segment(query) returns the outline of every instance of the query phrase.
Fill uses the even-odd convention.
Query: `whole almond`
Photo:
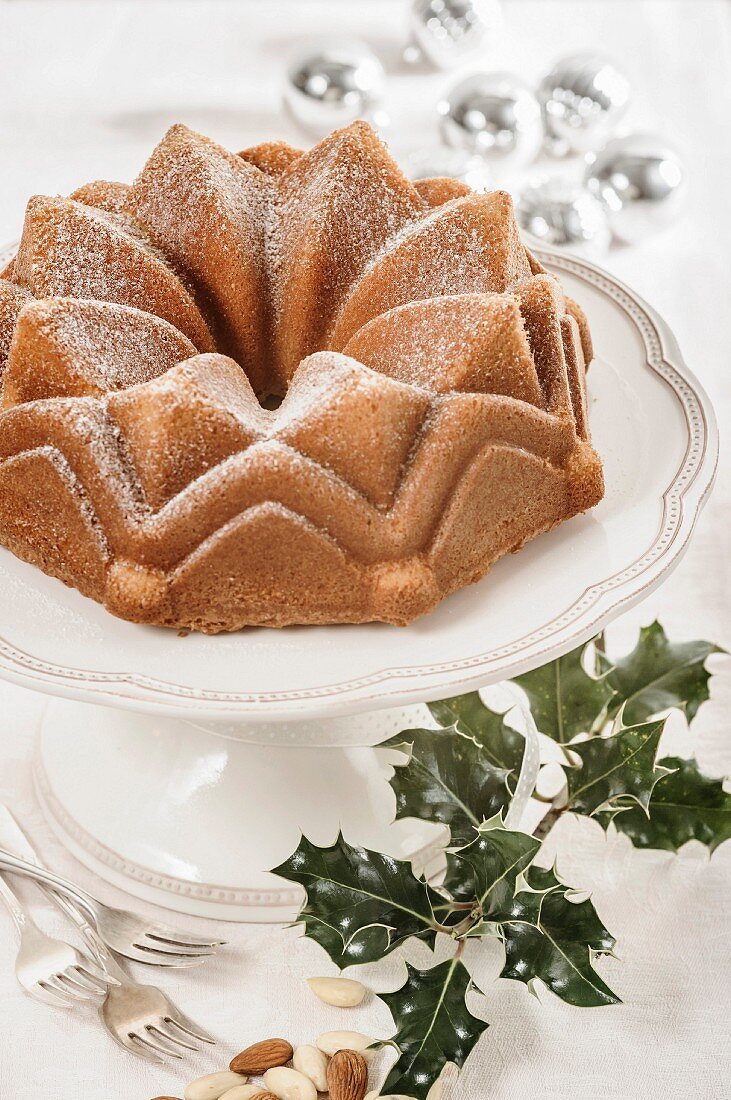
[[[203,1076],[190,1083],[184,1093],[185,1100],[219,1100],[224,1093],[231,1090],[235,1085],[242,1085],[246,1083],[246,1078],[235,1072],[228,1072],[224,1071]]]
[[[284,1065],[292,1058],[293,1048],[289,1042],[280,1038],[273,1038],[251,1045],[233,1058],[229,1068],[233,1072],[249,1076],[262,1076],[267,1070]]]
[[[316,1046],[324,1053],[330,1056],[334,1055],[340,1050],[347,1049],[356,1051],[368,1058],[371,1052],[366,1049],[372,1045],[374,1040],[366,1035],[358,1032],[350,1031],[332,1031],[321,1034],[316,1041]]]
[[[308,985],[316,996],[325,1003],[338,1007],[356,1007],[362,1003],[366,990],[364,984],[351,979],[336,977],[313,977],[308,980]]]
[[[286,1067],[276,1067],[267,1071],[264,1076],[264,1081],[267,1088],[272,1093],[280,1100],[317,1100],[317,1090],[313,1082],[306,1076],[297,1070]]]
[[[327,1070],[328,1060],[326,1055],[315,1046],[303,1045],[296,1048],[293,1058],[293,1064],[294,1068],[312,1080],[318,1092],[327,1092]]]
[[[362,1055],[354,1050],[345,1049],[337,1052],[329,1063],[327,1071],[327,1081],[331,1100],[363,1100],[367,1091],[368,1075],[368,1067]]]

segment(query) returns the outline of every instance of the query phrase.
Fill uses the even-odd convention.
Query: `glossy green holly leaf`
[[[410,864],[381,853],[351,846],[340,835],[332,846],[318,847],[303,836],[296,851],[272,872],[290,881],[300,883],[306,889],[306,900],[297,920],[304,925],[305,934],[320,944],[339,967],[380,959],[409,937],[418,937],[433,946],[437,930],[432,906],[444,904],[443,898],[414,876]]]
[[[695,760],[676,757],[665,757],[659,763],[670,771],[659,780],[653,790],[647,813],[636,805],[613,816],[615,827],[630,837],[636,847],[676,851],[690,840],[700,841],[712,852],[723,842],[731,838],[731,793],[724,791],[722,781],[703,776]]]
[[[581,1007],[593,1007],[619,1003],[619,999],[604,982],[592,965],[596,956],[613,952],[615,941],[600,920],[591,901],[572,902],[569,898],[572,891],[558,880],[553,870],[530,868],[525,877],[526,889],[516,894],[508,918],[499,924],[507,958],[500,976],[524,982],[531,988],[538,978],[562,1000]]]
[[[394,993],[381,995],[392,1013],[397,1029],[393,1041],[401,1052],[381,1089],[382,1095],[397,1094],[425,1100],[430,1088],[440,1075],[445,1064],[450,1061],[461,1067],[489,1024],[471,1014],[466,1004],[466,995],[471,988],[476,988],[462,962],[455,957],[427,970],[419,970],[407,964],[407,978],[405,984]]]
[[[480,827],[477,837],[471,844],[448,856],[447,869],[444,886],[455,900],[462,902],[476,900],[475,908],[481,920],[496,921],[511,908],[518,875],[525,871],[540,848],[540,842],[533,837],[520,832],[505,829],[499,819],[493,819]]]
[[[435,721],[444,727],[455,726],[458,731],[473,738],[477,743],[486,757],[495,767],[517,773],[521,766],[524,748],[524,738],[506,724],[505,715],[495,712],[484,704],[478,692],[473,692],[427,704]]]
[[[607,672],[607,682],[616,693],[610,708],[610,715],[614,714],[624,705],[623,720],[629,724],[643,721],[651,716],[673,708],[683,709],[689,721],[693,719],[702,703],[709,698],[708,684],[711,674],[705,669],[705,662],[710,654],[724,651],[711,643],[701,640],[671,644],[661,625],[657,621],[641,629],[637,644],[630,654],[618,660]]]
[[[397,767],[390,782],[396,796],[398,819],[409,817],[444,823],[450,827],[452,845],[463,845],[471,842],[479,825],[508,805],[511,796],[508,780],[512,773],[508,767],[496,765],[477,739],[454,725],[440,730],[414,729],[393,737],[384,746],[408,753],[408,763]]]
[[[605,720],[612,693],[605,673],[592,676],[584,669],[584,659],[587,643],[557,659],[513,679],[526,692],[538,730],[562,744],[568,744],[578,733],[590,733],[599,729]]]
[[[619,801],[625,806],[632,802],[646,809],[656,784],[665,773],[665,769],[654,766],[658,745],[664,726],[664,719],[621,728],[611,736],[594,738],[573,744],[570,749],[580,756],[582,763],[580,767],[566,769],[568,789],[568,810],[592,816],[597,810],[607,810]]]

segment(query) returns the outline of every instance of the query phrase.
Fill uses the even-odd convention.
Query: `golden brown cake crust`
[[[34,300],[30,292],[6,279],[0,279],[0,378],[1,380],[6,369],[12,340],[19,315],[24,305]]]
[[[163,318],[180,330],[202,351],[213,350],[213,342],[206,323],[191,295],[161,254],[155,249],[140,225],[121,216],[68,199],[37,196],[29,201],[21,239],[13,270],[13,281],[38,298],[65,297],[95,299],[139,308]]]
[[[266,260],[268,227],[273,221],[274,186],[267,175],[251,164],[182,126],[174,126],[155,150],[130,190],[125,210],[144,226],[155,242],[194,289],[201,311],[209,318],[217,349],[230,355],[244,366],[257,391],[266,396],[271,369],[270,282]]]
[[[435,177],[415,181],[414,187],[429,208],[439,206],[453,199],[463,197],[472,193],[471,189],[467,184],[455,179],[443,177]]]
[[[411,185],[366,123],[356,123],[304,153],[276,141],[232,154],[182,126],[172,127],[132,185],[95,181],[65,199],[38,197],[30,202],[18,255],[0,283],[0,544],[129,620],[213,632],[255,625],[384,621],[403,625],[432,609],[446,594],[483,576],[497,558],[602,499],[602,467],[588,436],[585,377],[592,346],[584,314],[523,247],[507,194],[475,195],[454,181],[430,180]]]
[[[2,393],[2,404],[9,407],[44,398],[67,396],[98,396],[152,379],[195,353],[195,347],[177,328],[152,314],[130,307],[92,300],[68,298],[53,298],[38,301],[29,299],[17,316]],[[99,348],[113,348],[113,354],[99,355]]]
[[[123,214],[129,197],[130,189],[129,185],[122,183],[99,180],[90,182],[72,192],[70,198],[86,205],[115,214]]]

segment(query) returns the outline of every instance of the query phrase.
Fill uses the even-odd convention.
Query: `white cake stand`
[[[318,843],[330,842],[340,826],[349,840],[407,856],[423,848],[437,827],[393,820],[394,805],[383,751],[371,748],[399,730],[429,721],[424,701],[483,687],[550,660],[582,642],[664,581],[683,555],[714,478],[718,449],[717,430],[708,397],[684,363],[668,327],[635,294],[587,262],[552,252],[540,255],[587,310],[598,355],[588,377],[593,438],[605,462],[607,493],[602,504],[500,562],[486,579],[446,600],[434,613],[403,630],[382,625],[252,630],[218,637],[190,636],[125,623],[42,573],[0,550],[0,676],[56,697],[45,711],[35,765],[37,789],[50,824],[82,862],[131,893],[184,912],[235,920],[280,920],[290,918],[301,894],[267,872],[296,848],[300,829]]]

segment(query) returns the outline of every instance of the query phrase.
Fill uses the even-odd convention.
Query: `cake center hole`
[[[261,400],[261,404],[264,409],[272,411],[276,410],[282,405],[283,397],[279,395],[270,395]]]

